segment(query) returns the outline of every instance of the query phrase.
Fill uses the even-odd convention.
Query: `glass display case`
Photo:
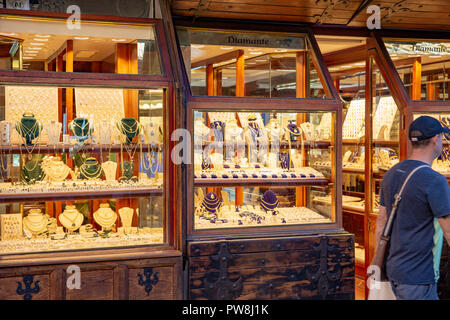
[[[143,89],[2,85],[0,89],[2,100],[0,104],[1,113],[0,130],[0,255],[23,253],[48,252],[100,248],[127,247],[146,245],[159,245],[167,243],[167,208],[163,186],[164,182],[166,125],[166,88]],[[65,103],[59,106],[58,95],[66,96],[68,91],[73,92],[73,104]],[[134,96],[134,102],[127,101],[126,96]]]
[[[450,94],[450,65],[449,61],[450,51],[450,43],[448,39],[443,39],[439,40],[433,39],[414,39],[384,38],[383,40],[387,51],[396,66],[397,71],[404,86],[410,95],[412,100],[429,100],[433,101],[442,100],[449,100]]]
[[[200,29],[193,29],[178,27],[177,32],[191,90],[193,96],[239,96],[273,98],[299,97],[304,98],[328,99],[333,97],[322,79],[312,44],[306,34],[288,34],[264,32],[243,32]],[[304,67],[305,75],[299,73]],[[298,96],[300,90],[302,90],[302,96]]]
[[[156,34],[159,23],[130,23],[114,24],[103,21],[84,19],[80,22],[80,28],[69,28],[65,19],[48,19],[41,21],[34,19],[24,19],[20,16],[10,16],[7,23],[0,28],[0,45],[7,54],[3,55],[0,59],[0,70],[48,71],[65,72],[100,73],[123,73],[147,75],[162,75],[164,71]],[[129,60],[134,61],[129,65],[125,62]]]
[[[337,136],[335,131],[336,111],[296,111],[262,110],[249,112],[194,109],[192,126],[194,135],[193,174],[193,199],[192,231],[198,232],[202,230],[278,226],[297,226],[312,225],[316,228],[336,223],[337,210],[335,197],[336,155],[335,148]]]
[[[342,130],[343,147],[342,162],[343,195],[342,199],[343,227],[347,231],[355,234],[355,259],[358,276],[365,276],[366,265],[370,260],[370,254],[373,250],[373,243],[369,241],[369,233],[374,232],[379,203],[379,191],[384,173],[400,161],[401,112],[375,60],[371,57],[365,61],[355,55],[350,63],[342,64],[331,64],[330,69],[336,70],[331,73],[339,90],[344,103]]]

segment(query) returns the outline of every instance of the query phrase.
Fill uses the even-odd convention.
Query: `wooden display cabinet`
[[[331,114],[330,141],[309,141],[304,144],[306,154],[326,151],[330,154],[328,174],[324,179],[292,179],[285,181],[279,176],[261,176],[250,178],[243,175],[239,177],[221,176],[202,177],[194,168],[198,166],[192,153],[193,162],[187,168],[186,250],[187,254],[186,283],[186,298],[191,299],[354,299],[354,236],[343,231],[341,211],[341,186],[341,136],[340,125],[342,121],[341,104],[333,87],[329,85],[331,80],[322,60],[313,36],[306,31],[314,57],[316,70],[325,91],[331,95],[328,99],[300,99],[306,95],[306,80],[301,75],[306,73],[306,65],[302,59],[297,59],[297,99],[245,97],[244,64],[236,63],[236,97],[218,97],[222,91],[211,89],[221,83],[214,77],[208,78],[206,91],[210,97],[193,96],[187,92],[187,127],[193,137],[197,136],[193,120],[199,117],[208,125],[212,122],[209,117],[210,112],[225,112],[236,116],[238,125],[244,127],[238,113],[245,112],[259,113],[281,118],[283,113],[296,114],[297,125],[312,120],[311,114],[322,112]],[[274,190],[280,198],[280,190],[286,191],[282,197],[296,206],[309,206],[314,201],[307,190],[330,190],[330,220],[322,223],[301,223],[258,226],[226,227],[200,228],[198,223],[201,218],[196,214],[200,203],[195,203],[198,189],[205,188],[204,194],[212,192],[224,201],[220,191],[224,188],[232,189],[234,197],[231,201],[236,208],[247,203],[245,190],[249,187],[255,187],[261,190]],[[201,148],[205,147],[194,137],[190,144]],[[312,166],[312,161],[304,159],[304,166]],[[287,143],[280,141],[280,147],[288,147]],[[207,69],[212,76],[215,67]],[[260,205],[255,202],[255,213]],[[185,87],[189,88],[186,76]],[[323,200],[316,202],[323,205]],[[287,192],[291,188],[294,192]]]
[[[114,45],[115,69],[101,68],[99,62],[93,61],[91,70],[81,70],[83,63],[77,62],[77,43],[69,39],[45,61],[45,70],[0,70],[0,86],[17,85],[23,86],[44,85],[58,88],[57,109],[58,118],[67,134],[67,124],[77,116],[76,88],[114,88],[123,92],[124,117],[132,117],[140,121],[140,106],[136,87],[145,91],[160,90],[162,94],[160,113],[163,137],[160,145],[142,145],[145,153],[161,149],[160,174],[164,182],[164,187],[145,187],[134,189],[123,187],[105,190],[70,190],[61,192],[1,193],[0,200],[7,210],[15,208],[25,211],[32,205],[39,205],[49,216],[57,219],[62,210],[64,204],[82,200],[86,202],[90,211],[87,220],[95,229],[99,227],[92,218],[92,213],[101,202],[113,200],[118,207],[129,206],[135,209],[142,205],[140,214],[133,217],[132,227],[148,226],[143,220],[147,215],[148,202],[157,198],[161,199],[159,206],[162,239],[154,244],[138,245],[123,245],[100,248],[94,246],[89,248],[74,247],[61,250],[48,250],[44,247],[34,251],[0,255],[0,299],[69,299],[182,299],[182,258],[180,208],[175,206],[181,185],[176,173],[179,169],[170,160],[170,154],[174,145],[169,136],[178,125],[179,99],[174,89],[173,62],[168,54],[172,39],[166,21],[143,18],[128,18],[84,15],[82,23],[111,25],[118,22],[125,29],[132,25],[146,26],[155,31],[156,57],[161,69],[155,74],[138,74],[136,43]],[[23,154],[33,156],[43,154],[62,156],[67,165],[72,168],[75,162],[73,158],[73,146],[65,144],[49,145],[42,143],[31,151],[14,143],[0,146],[1,155],[11,160],[13,156]],[[68,14],[1,9],[0,14],[10,17],[12,22],[24,18],[30,23],[65,23]],[[109,153],[130,160],[126,151],[120,144],[97,144],[86,145],[82,151],[91,154],[98,160]],[[81,287],[75,290],[70,285],[73,268],[80,270]],[[134,173],[136,177],[141,171],[139,159],[140,150],[136,150]],[[10,172],[15,180],[19,179],[17,168]],[[117,229],[121,222],[117,220]]]

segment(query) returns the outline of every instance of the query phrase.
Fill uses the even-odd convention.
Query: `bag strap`
[[[394,196],[395,200],[394,205],[393,203],[391,213],[385,228],[383,234],[384,237],[388,238],[390,233],[393,220],[394,217],[404,189],[407,183],[414,173],[418,170],[425,167],[429,167],[429,165],[422,165],[418,167],[411,171],[405,180],[399,192]]]

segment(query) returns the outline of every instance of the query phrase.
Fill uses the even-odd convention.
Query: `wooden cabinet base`
[[[131,299],[135,300],[182,299],[182,258],[180,253],[180,257],[158,258],[80,263],[22,267],[14,267],[0,268],[0,300],[12,299],[37,300],[55,299],[60,300],[98,300],[103,299],[108,300],[117,299],[126,300]]]
[[[355,280],[354,241],[353,235],[346,233],[283,238],[212,241],[193,242],[188,244],[188,257],[189,261],[188,278],[188,299],[339,299],[354,299]]]

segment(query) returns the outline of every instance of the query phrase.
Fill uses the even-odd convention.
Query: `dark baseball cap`
[[[421,116],[416,119],[410,124],[409,131],[409,138],[412,142],[425,140],[433,137],[438,134],[445,133],[450,133],[450,129],[442,126],[438,120],[432,117],[428,116]]]

